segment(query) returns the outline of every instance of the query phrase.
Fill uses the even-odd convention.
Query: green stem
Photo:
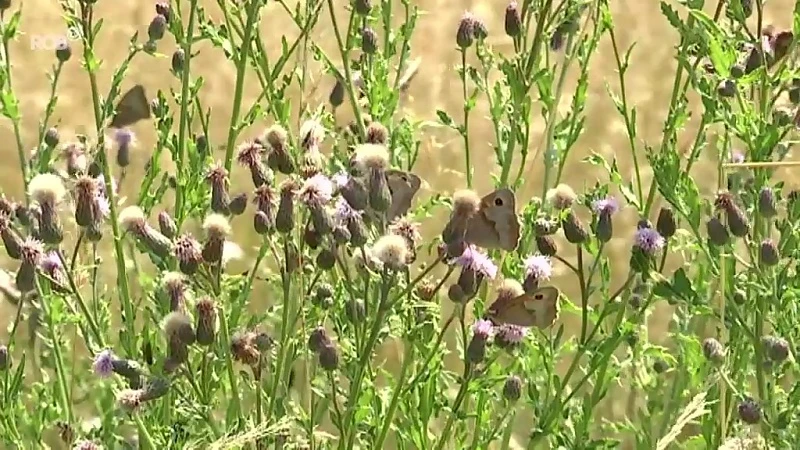
[[[37,276],[35,281],[36,285],[36,290],[40,300],[40,305],[44,313],[51,339],[59,392],[59,400],[63,409],[67,414],[67,424],[74,424],[74,418],[70,400],[65,370],[63,364],[63,358],[60,338],[56,330],[56,325],[51,311],[50,304],[49,292],[45,292]]]
[[[333,0],[327,0],[327,3],[332,25],[341,56],[345,80],[341,80],[346,89],[356,121],[355,120],[359,135],[362,140],[366,138],[366,130],[353,84],[352,74],[349,57],[350,48],[342,38],[339,26],[335,14],[335,6]],[[347,43],[350,41],[349,36],[351,32],[351,27],[348,27]],[[352,25],[355,12],[351,12],[350,23]]]
[[[472,377],[472,370],[468,362],[465,367],[464,374],[460,388],[453,405],[452,410],[444,427],[434,447],[434,450],[442,450],[447,442],[449,438],[453,425],[462,405],[468,394],[468,387]]]
[[[174,216],[179,228],[182,223],[184,217],[185,181],[183,175],[185,168],[185,156],[187,144],[188,123],[188,119],[191,108],[189,96],[190,74],[192,47],[197,7],[197,0],[191,0],[188,25],[184,35],[184,41],[181,46],[185,56],[184,66],[181,75],[181,98],[178,137],[178,161],[176,161],[178,180],[176,191]],[[233,103],[235,108],[238,103]]]
[[[12,123],[17,149],[19,164],[22,176],[23,186],[23,190],[26,201],[26,205],[30,205],[30,197],[27,191],[27,187],[30,177],[28,163],[26,157],[24,148],[21,137],[19,111],[16,110],[15,116],[10,118]],[[13,93],[12,76],[12,66],[10,58],[9,41],[6,37],[5,20],[4,14],[0,12],[0,32],[3,36],[3,64],[5,69],[6,81],[6,87],[9,93]]]
[[[225,169],[230,172],[232,164],[234,148],[234,144],[239,132],[239,116],[243,94],[245,73],[248,67],[247,61],[251,50],[253,31],[257,29],[256,25],[256,21],[261,2],[258,0],[251,0],[247,8],[247,21],[238,58],[236,61],[237,72],[233,103],[233,109],[229,126],[229,132],[226,145],[225,165]]]
[[[399,378],[395,387],[388,411],[386,413],[379,435],[372,448],[378,449],[382,449],[392,423],[401,395],[404,391],[406,378],[410,364],[415,358],[415,347],[413,342],[405,342],[406,352],[404,357]]]
[[[462,80],[463,110],[463,130],[461,131],[464,142],[465,162],[465,170],[467,181],[467,188],[472,189],[472,179],[471,152],[469,138],[469,114],[471,109],[467,87],[467,81],[468,77],[466,59],[466,49],[461,49],[461,56]],[[502,170],[506,171],[505,166]]]

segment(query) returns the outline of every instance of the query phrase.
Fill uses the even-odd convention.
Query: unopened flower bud
[[[371,0],[354,0],[354,10],[360,15],[364,16],[369,15],[372,7]]]
[[[344,101],[345,95],[345,87],[341,80],[337,78],[337,79],[329,95],[329,101],[332,107],[336,108],[342,105]]]
[[[11,366],[11,357],[8,350],[8,346],[0,344],[0,372],[8,370]]]
[[[333,288],[328,284],[319,284],[316,289],[312,298],[312,303],[316,306],[322,309],[326,309],[330,308],[333,304]]]
[[[184,51],[182,48],[178,48],[172,55],[171,60],[171,68],[173,73],[180,78],[185,66],[185,60],[186,56]]]
[[[295,172],[295,165],[289,153],[288,144],[288,135],[286,130],[281,126],[276,124],[266,131],[263,141],[269,146],[270,150],[267,160],[268,166],[273,169],[287,175]]]
[[[536,242],[537,249],[542,255],[549,256],[555,256],[557,253],[557,246],[554,239],[550,236],[536,236],[535,240]]]
[[[212,211],[219,214],[227,214],[230,202],[229,194],[228,192],[229,184],[228,171],[221,165],[216,165],[210,169],[205,179],[211,186],[211,202],[210,202]]]
[[[350,244],[355,247],[360,247],[366,244],[368,238],[366,226],[362,217],[360,216],[353,216],[347,219],[347,228],[351,235]]]
[[[345,184],[339,188],[340,193],[353,210],[360,211],[365,210],[369,203],[369,199],[370,199],[366,185],[360,178],[350,176]]]
[[[710,242],[716,246],[722,246],[727,244],[730,239],[729,233],[726,227],[718,217],[715,216],[710,218],[707,224],[707,231]]]
[[[159,229],[162,234],[169,239],[173,239],[177,235],[178,231],[177,225],[174,220],[167,211],[162,211],[158,216],[158,221]]]
[[[169,379],[162,377],[157,377],[149,380],[142,389],[141,396],[141,401],[144,402],[155,400],[162,397],[168,393],[170,387],[170,383]]]
[[[217,329],[217,310],[214,300],[209,297],[204,297],[198,301],[195,306],[196,314],[196,340],[199,345],[208,346],[213,344],[215,340]]]
[[[59,134],[58,129],[54,127],[49,127],[44,136],[44,143],[49,147],[53,148],[57,146],[59,142]]]
[[[774,192],[771,188],[767,187],[763,187],[759,194],[758,205],[758,211],[763,217],[767,218],[771,218],[777,215],[777,210]]]
[[[765,239],[760,245],[760,249],[759,256],[761,263],[767,266],[772,266],[776,265],[780,262],[780,258],[779,251],[775,242],[770,239]]]
[[[196,336],[189,317],[182,313],[178,312],[171,312],[164,320],[164,330],[168,344],[168,357],[171,364],[179,365],[187,361],[188,357],[188,346],[195,342]]]
[[[739,418],[747,424],[754,425],[759,423],[762,418],[762,408],[753,398],[745,398],[738,406],[737,410]]]
[[[203,228],[206,235],[206,240],[203,245],[202,254],[203,260],[210,263],[221,263],[225,241],[231,230],[228,220],[223,216],[219,214],[212,214],[207,216],[203,224]]]
[[[717,87],[717,93],[720,97],[725,98],[731,98],[735,96],[737,89],[735,81],[730,79],[726,79],[721,81]]]
[[[522,380],[517,376],[513,375],[506,378],[503,389],[503,397],[507,400],[511,402],[515,402],[519,399],[521,395],[522,385]]]
[[[707,360],[713,363],[718,364],[723,362],[725,358],[725,350],[723,346],[717,339],[713,338],[705,338],[702,343],[702,350],[704,355]]]
[[[573,244],[580,244],[586,241],[588,234],[584,227],[574,212],[570,211],[562,222],[562,228],[567,241]]]
[[[762,338],[761,343],[763,349],[767,357],[771,360],[778,363],[782,363],[788,358],[790,353],[788,340],[782,338],[773,336],[766,336]]]
[[[332,344],[330,345],[324,346],[319,350],[318,357],[318,361],[321,368],[328,371],[332,371],[338,369],[339,359],[338,353],[335,346]]]
[[[659,212],[656,224],[656,229],[664,238],[668,239],[675,235],[677,226],[673,210],[668,207],[662,207]]]
[[[331,270],[335,265],[336,260],[335,251],[330,248],[323,248],[317,255],[316,260],[315,260],[318,267],[323,270]]]
[[[199,266],[202,261],[202,248],[200,243],[189,234],[184,234],[176,239],[173,247],[173,251],[178,261],[181,272],[187,275],[194,275],[197,271]]]
[[[235,216],[240,215],[246,210],[248,197],[246,193],[240,193],[232,198],[229,205],[229,210],[230,214]]]
[[[372,28],[366,27],[362,30],[361,36],[362,40],[361,46],[362,52],[369,55],[374,54],[377,50],[377,40],[378,40],[376,32]]]
[[[467,12],[462,17],[459,23],[456,35],[456,43],[462,50],[471,47],[474,41],[474,37],[476,24],[476,19],[472,14]]]
[[[328,336],[326,330],[322,327],[318,327],[311,331],[308,341],[308,346],[311,351],[316,353],[320,352],[323,347],[332,345],[332,342]]]
[[[148,38],[152,41],[157,41],[163,38],[167,27],[167,19],[160,14],[156,14],[156,15],[151,21],[148,27]]]
[[[505,13],[504,27],[507,35],[513,38],[519,36],[521,32],[521,17],[517,2],[512,0],[506,8]]]

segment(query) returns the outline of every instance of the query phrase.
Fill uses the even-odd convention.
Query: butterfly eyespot
[[[495,206],[503,206],[503,200],[500,198],[496,198],[494,201]]]
[[[408,182],[408,178],[404,175],[402,177],[401,175],[401,180],[404,182]]]
[[[542,300],[540,299],[544,298],[543,294],[535,294],[534,297],[536,300]]]

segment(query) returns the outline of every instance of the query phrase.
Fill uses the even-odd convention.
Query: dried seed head
[[[570,209],[577,199],[577,195],[571,187],[565,184],[560,184],[549,190],[546,195],[546,201],[554,208],[558,210]]]
[[[309,207],[314,208],[320,207],[328,203],[331,199],[333,195],[334,187],[330,179],[321,174],[317,174],[305,181],[298,193],[299,199]]]
[[[373,247],[373,253],[378,260],[387,268],[394,270],[400,270],[406,266],[408,255],[408,248],[406,240],[401,236],[393,234],[388,234],[377,240]]]
[[[453,195],[453,215],[456,216],[466,218],[472,217],[479,209],[481,198],[475,191],[469,190],[458,190]]]
[[[143,403],[141,398],[142,394],[142,391],[138,389],[126,389],[119,392],[116,400],[120,408],[129,413],[133,413],[137,411]]]
[[[503,388],[503,397],[507,400],[511,402],[515,402],[519,399],[521,395],[522,385],[522,380],[517,375],[512,375],[507,377]]]
[[[389,132],[385,126],[377,122],[373,121],[369,125],[366,130],[366,138],[365,140],[367,144],[384,145],[384,146],[388,143],[389,137]]]
[[[220,214],[211,213],[206,217],[203,223],[203,229],[208,239],[224,239],[231,234],[231,230],[230,223],[226,217]]]
[[[777,265],[780,261],[780,257],[778,248],[774,241],[770,239],[766,239],[761,242],[760,247],[760,251],[759,255],[761,263],[767,266],[772,266]]]
[[[231,340],[231,349],[232,355],[235,360],[247,365],[252,366],[258,365],[261,355],[255,344],[256,333],[252,332],[236,333]]]
[[[82,227],[87,227],[99,223],[102,219],[103,215],[97,199],[100,195],[97,179],[86,176],[80,176],[75,184],[75,202],[76,206],[75,215],[76,223]]]
[[[185,307],[185,294],[187,289],[184,278],[181,273],[173,272],[168,272],[163,275],[162,284],[163,288],[170,302],[170,311],[177,312],[183,312]]]
[[[166,316],[163,323],[163,328],[168,340],[176,340],[186,345],[190,345],[194,343],[196,338],[195,332],[190,318],[184,313],[176,311],[173,311]]]
[[[249,141],[242,144],[238,147],[237,162],[250,170],[252,180],[255,186],[258,187],[270,181],[270,177],[262,162],[265,150],[259,143],[253,141]]]
[[[319,353],[323,347],[333,345],[332,341],[328,336],[325,328],[321,327],[316,327],[311,333],[308,340],[308,346],[311,351],[315,353]]]
[[[119,221],[121,226],[128,232],[139,235],[142,234],[146,225],[146,217],[142,209],[137,206],[133,205],[125,208],[119,213]]]
[[[504,25],[505,31],[508,36],[514,38],[520,35],[522,26],[519,8],[517,2],[512,0],[506,8],[505,12]]]
[[[221,214],[227,213],[230,201],[228,190],[229,184],[228,171],[220,164],[216,164],[210,168],[206,176],[206,180],[211,186],[211,205],[212,211]]]
[[[174,220],[167,211],[163,211],[159,213],[158,218],[159,229],[162,234],[169,239],[173,238],[177,235],[178,231],[177,225]]]
[[[389,162],[389,154],[388,150],[384,145],[374,144],[362,144],[356,147],[354,156],[357,166],[371,170],[384,171],[388,168]]]
[[[522,285],[517,281],[513,279],[504,279],[502,283],[497,288],[497,300],[509,300],[520,296],[524,294],[525,292]]]
[[[177,238],[173,246],[173,251],[178,261],[181,272],[187,275],[191,275],[195,274],[202,260],[202,248],[199,242],[189,234],[184,234]]]
[[[713,363],[718,364],[723,362],[725,358],[725,350],[723,346],[717,339],[713,338],[707,338],[703,340],[702,345],[703,354],[707,360]]]
[[[774,191],[768,187],[763,187],[759,194],[758,205],[758,211],[763,217],[767,218],[771,218],[777,215],[778,212],[777,209]]]
[[[740,419],[747,424],[754,425],[759,423],[762,418],[762,408],[754,399],[747,397],[738,406],[737,410]]]
[[[48,173],[39,174],[32,178],[29,183],[28,190],[30,197],[36,201],[42,207],[46,207],[53,208],[62,201],[66,193],[66,190],[60,177],[56,175]]]
[[[198,344],[206,346],[212,345],[215,340],[217,329],[217,311],[215,303],[213,299],[209,297],[203,297],[195,304],[196,314],[196,339]]]
[[[675,235],[677,226],[673,210],[668,207],[662,207],[659,212],[656,224],[656,229],[663,237],[668,239]]]
[[[729,233],[726,227],[719,218],[715,216],[709,219],[707,223],[707,231],[710,242],[716,246],[722,246],[728,243],[730,239]]]

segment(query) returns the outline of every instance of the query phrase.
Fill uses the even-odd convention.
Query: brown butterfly
[[[407,213],[411,206],[413,199],[421,187],[421,180],[416,174],[393,169],[385,171],[392,200],[389,208],[387,212],[387,221],[391,222],[394,219]]]
[[[510,298],[499,298],[486,310],[485,317],[496,325],[508,324],[526,327],[536,327],[543,329],[551,326],[558,317],[560,311],[559,302],[560,291],[552,285],[538,288],[529,293]]]
[[[150,104],[148,100],[143,85],[137,84],[124,94],[117,105],[115,113],[110,124],[112,128],[121,128],[132,125],[141,120],[148,119],[151,115]]]
[[[483,197],[480,203],[478,212],[468,219],[464,241],[488,249],[502,249],[508,251],[516,250],[520,237],[520,225],[515,210],[516,209],[514,192],[507,188],[503,188],[495,191]]]

